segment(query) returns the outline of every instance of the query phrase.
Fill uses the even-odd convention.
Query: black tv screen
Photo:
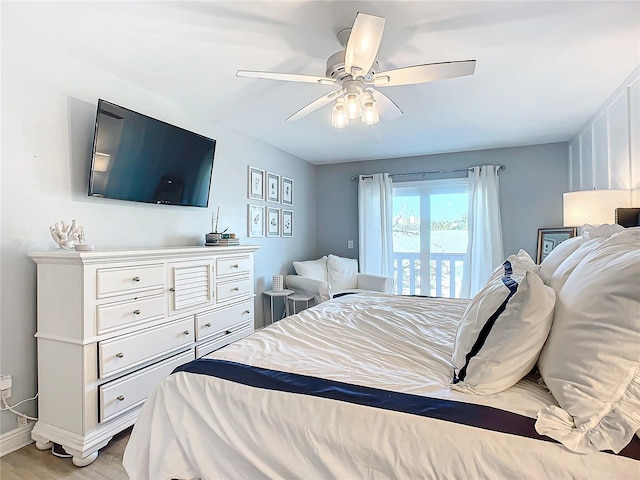
[[[212,172],[216,141],[212,139],[99,99],[97,110],[89,185],[89,196],[149,203],[188,206],[207,207]]]

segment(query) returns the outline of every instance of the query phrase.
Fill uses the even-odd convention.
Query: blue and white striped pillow
[[[510,387],[516,383],[533,368],[550,330],[555,304],[555,291],[546,285],[535,272],[536,267],[533,261],[522,257],[522,251],[517,255],[510,256],[482,289],[472,300],[464,314],[457,329],[453,355],[454,373],[451,388],[460,391],[481,394],[497,393]]]

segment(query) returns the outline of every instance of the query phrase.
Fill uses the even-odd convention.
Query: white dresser
[[[31,433],[39,449],[51,448],[53,443],[61,444],[73,457],[74,465],[85,466],[94,461],[100,449],[117,433],[133,424],[144,401],[162,379],[178,366],[246,336],[254,332],[254,252],[260,247],[252,246],[228,247],[188,247],[141,250],[81,252],[69,251],[34,252],[30,256],[37,264],[38,420]]]

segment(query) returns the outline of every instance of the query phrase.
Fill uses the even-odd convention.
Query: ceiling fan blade
[[[286,119],[286,121],[294,121],[304,117],[309,114],[327,104],[342,94],[342,90],[337,90],[329,93],[315,100],[298,111]]]
[[[320,84],[327,85],[336,85],[337,81],[328,77],[323,77],[306,75],[268,72],[238,70],[236,74],[237,77],[243,77],[276,80],[295,82]]]
[[[378,105],[379,112],[380,116],[384,117],[385,119],[392,120],[396,119],[403,115],[403,112],[397,104],[387,96],[383,93],[375,89],[369,89],[365,90],[372,94]]]
[[[377,73],[373,76],[372,83],[377,87],[407,85],[427,82],[470,75],[474,73],[476,61],[474,60],[446,62],[412,66]]]
[[[345,71],[351,74],[355,78],[359,76],[365,76],[371,68],[376,58],[384,30],[385,18],[361,13],[358,13],[355,20],[346,46],[345,57]]]

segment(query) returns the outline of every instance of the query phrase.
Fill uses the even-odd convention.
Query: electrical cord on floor
[[[57,444],[54,443],[53,447],[51,449],[51,454],[55,456],[61,458],[70,458],[74,456],[72,455],[67,453],[61,445]],[[55,450],[59,448],[65,453],[60,453]]]
[[[5,398],[1,398],[3,407],[0,407],[0,411],[9,411],[13,413],[18,416],[22,417],[28,420],[36,421],[39,419],[36,417],[31,417],[18,411],[14,410],[14,408],[28,401],[35,400],[38,396],[38,394],[34,395],[36,396],[21,401],[16,404],[12,406],[8,405]]]

